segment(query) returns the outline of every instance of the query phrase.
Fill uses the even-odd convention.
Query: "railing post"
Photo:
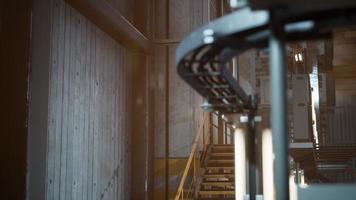
[[[224,121],[223,125],[224,123],[224,139],[225,137],[224,142],[226,144],[228,144],[228,137],[227,133],[228,135],[227,130],[227,123]]]
[[[203,145],[202,149],[204,150],[205,140],[205,123],[204,121],[203,128],[203,141],[202,145]]]
[[[210,139],[209,143],[212,144],[214,140],[213,139],[213,113],[209,113],[209,141]]]
[[[217,126],[218,130],[218,144],[223,144],[224,136],[223,121],[222,115],[219,111],[218,118],[218,128]]]
[[[194,153],[193,160],[193,180],[194,184],[196,180],[195,181],[196,177],[196,165],[195,167],[196,163],[195,165],[196,161],[195,163],[196,159],[196,155]]]
[[[193,167],[193,181],[195,181],[196,167],[196,156],[199,140],[202,134],[201,132],[203,131],[203,126],[207,117],[207,116],[205,113],[202,122],[199,127],[198,130],[196,137],[192,146],[192,149],[190,154],[184,171],[180,182],[178,188],[177,193],[174,199],[177,200],[181,199],[180,198],[180,195],[182,195],[182,199],[183,199],[184,193],[184,187],[186,179],[192,167]],[[190,188],[188,189],[191,189],[191,186],[189,186]],[[194,162],[193,164],[191,163]]]

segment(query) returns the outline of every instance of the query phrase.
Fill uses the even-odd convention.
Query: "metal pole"
[[[218,117],[218,128],[217,126],[218,130],[218,144],[223,144],[224,142],[223,143],[224,137],[224,133],[223,124],[223,120],[221,112],[219,112]]]
[[[256,198],[257,190],[256,192],[257,186],[256,175],[258,170],[256,164],[256,153],[255,149],[257,145],[256,146],[255,126],[254,119],[255,113],[253,109],[249,114],[248,117],[249,118],[248,125],[248,150],[249,170],[249,190],[250,200],[255,200]]]
[[[274,160],[274,183],[276,194],[276,200],[289,200],[289,188],[288,157],[287,122],[288,118],[287,113],[287,88],[286,73],[285,50],[285,45],[283,40],[275,34],[272,34],[269,42],[270,58],[270,84],[271,106],[271,122],[273,141],[273,148],[275,157]]]

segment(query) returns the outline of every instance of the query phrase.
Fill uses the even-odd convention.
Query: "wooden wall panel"
[[[351,28],[351,29],[340,31],[334,33],[333,44],[333,71],[330,73],[335,80],[336,106],[355,106],[356,98],[356,88],[355,90],[356,83],[355,79],[356,75],[356,39],[356,28]]]
[[[47,165],[47,199],[129,199],[129,178],[130,153],[129,149],[130,141],[129,135],[130,127],[128,119],[130,111],[128,99],[130,95],[130,77],[131,53],[123,48],[79,13],[61,0],[53,0],[52,15],[51,56],[49,90],[49,113]]]
[[[133,142],[133,147],[131,148],[132,162],[131,169],[132,171],[130,175],[131,177],[132,188],[131,189],[131,199],[147,199],[148,193],[151,191],[146,191],[151,189],[149,183],[148,171],[150,167],[150,152],[149,145],[151,145],[150,136],[148,125],[149,121],[148,111],[149,103],[148,89],[149,85],[147,76],[148,76],[147,58],[144,54],[135,53],[134,58],[134,63],[131,67],[133,72],[132,74],[133,80],[132,85],[133,89],[132,104],[132,111],[133,115],[131,123],[132,125],[132,133],[130,134]]]
[[[155,45],[154,48],[155,55],[154,60],[154,70],[156,74],[155,91],[155,125],[154,123],[155,131],[155,157],[164,157],[165,155],[166,139],[165,141],[166,133],[166,127],[168,126],[166,123],[166,107],[164,102],[168,101],[167,100],[166,91],[167,87],[166,82],[166,78],[167,69],[166,64],[167,60],[166,55],[167,54],[166,47],[162,45]]]
[[[167,131],[169,124],[167,121],[167,103],[168,99],[167,94],[167,84],[168,80],[166,75],[168,68],[166,64],[167,62],[167,47],[163,45],[154,45],[153,49],[154,53],[154,59],[153,69],[156,75],[155,83],[154,98],[154,168],[153,199],[165,199],[167,190],[166,189],[166,178],[168,166],[168,161],[166,157],[167,143]]]
[[[210,20],[210,16],[211,9],[213,5],[212,1],[200,0],[191,1],[189,0],[181,0],[179,1],[169,1],[169,38],[176,39],[182,39],[194,30],[206,23]],[[213,15],[215,13],[211,13]]]
[[[241,86],[246,92],[248,94],[254,94],[256,91],[256,67],[257,63],[256,60],[256,56],[257,54],[255,50],[250,50],[238,56],[238,67],[239,79]]]
[[[190,4],[196,1],[184,0],[180,0],[178,1],[169,1],[169,38],[177,38],[181,39],[190,32],[191,28],[191,21],[193,18],[191,11],[192,8]]]
[[[154,0],[154,4],[153,5],[154,9],[153,22],[154,20],[153,27],[153,35],[154,39],[167,39],[168,37],[167,22],[169,18],[169,17],[167,14],[167,0]]]

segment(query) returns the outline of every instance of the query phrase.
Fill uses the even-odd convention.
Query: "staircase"
[[[215,199],[226,200],[234,199],[235,195],[235,183],[234,176],[235,178],[234,169],[234,146],[229,144],[213,144],[211,149],[208,153],[207,158],[205,165],[205,173],[203,174],[202,181],[200,185],[199,195],[199,199],[204,200],[211,200]]]

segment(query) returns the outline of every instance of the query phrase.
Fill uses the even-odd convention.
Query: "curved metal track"
[[[195,31],[182,41],[176,52],[176,60],[179,75],[211,104],[211,109],[223,112],[235,113],[242,112],[246,109],[254,109],[252,98],[248,96],[228,70],[227,65],[232,58],[245,51],[252,48],[266,48],[273,30],[279,30],[278,33],[286,41],[293,41],[326,38],[331,37],[333,28],[336,28],[356,24],[356,2],[347,8],[328,9],[304,9],[308,11],[285,11],[281,10],[267,11],[253,11],[247,7],[234,12],[218,19]]]

